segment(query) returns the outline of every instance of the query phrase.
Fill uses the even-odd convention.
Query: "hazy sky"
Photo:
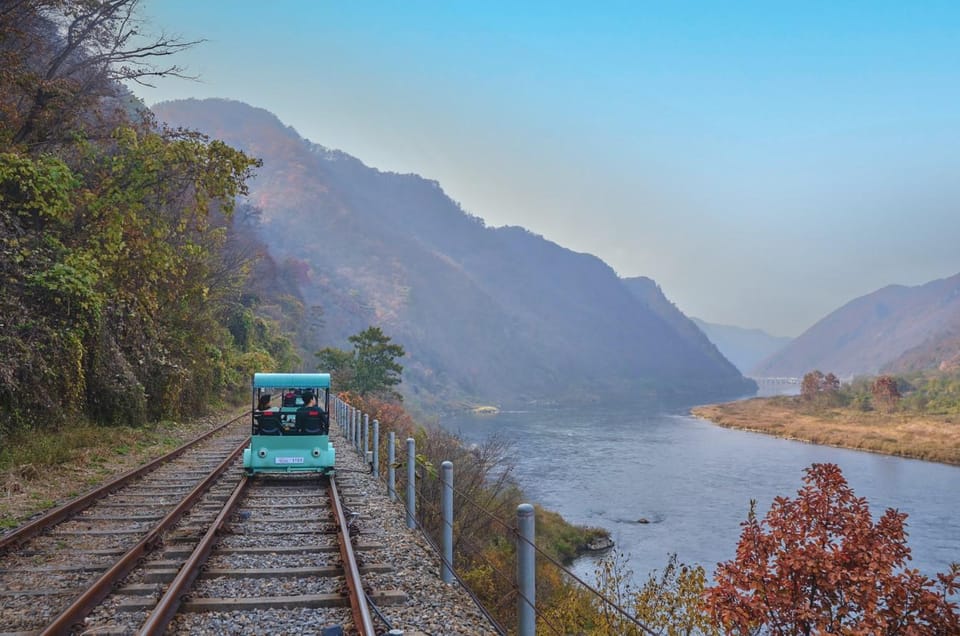
[[[183,97],[225,97],[268,109],[311,141],[347,152],[376,168],[434,178],[464,209],[494,225],[521,225],[573,250],[597,254],[623,276],[645,275],[655,279],[683,312],[712,322],[762,328],[777,335],[796,335],[845,302],[890,283],[913,285],[960,273],[960,2],[649,2],[342,1],[146,0],[145,13],[155,28],[207,41],[177,58],[201,81],[162,80],[155,89],[134,89],[148,103]]]

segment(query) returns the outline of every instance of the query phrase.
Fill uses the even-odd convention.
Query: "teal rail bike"
[[[255,373],[252,380],[252,429],[250,447],[244,450],[243,465],[248,474],[263,473],[329,473],[334,470],[335,450],[329,440],[329,409],[330,375],[325,373]]]

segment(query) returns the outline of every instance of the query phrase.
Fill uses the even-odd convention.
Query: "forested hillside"
[[[158,104],[153,109],[164,122],[199,129],[264,160],[251,184],[251,198],[263,211],[263,237],[276,255],[300,263],[305,298],[324,307],[322,344],[343,347],[348,336],[375,323],[406,349],[403,392],[420,400],[510,402],[557,399],[571,395],[638,400],[690,401],[739,396],[753,388],[692,325],[658,313],[628,290],[610,267],[592,255],[575,253],[519,227],[492,228],[462,210],[436,183],[418,176],[379,172],[347,154],[310,143],[266,111],[226,100],[191,100]]]
[[[854,300],[828,315],[798,337],[784,349],[757,365],[755,375],[785,375],[800,376],[814,369],[846,376],[892,371],[899,372],[955,367],[960,357],[960,274],[948,278],[937,280],[915,287],[891,285]]]
[[[68,3],[35,1],[4,3],[0,15],[0,405],[0,434],[28,425],[52,426],[83,417],[97,422],[138,424],[150,419],[204,412],[247,384],[251,370],[298,364],[293,344],[282,333],[282,325],[306,311],[290,276],[272,261],[252,229],[257,211],[233,205],[256,163],[252,157],[202,135],[159,127],[119,83],[178,73],[165,59],[187,44],[161,36],[150,39],[132,13],[136,2]]]

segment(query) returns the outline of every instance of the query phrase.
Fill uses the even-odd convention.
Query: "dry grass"
[[[34,515],[77,496],[114,476],[166,453],[225,419],[224,414],[183,423],[167,422],[137,428],[79,425],[54,432],[32,431],[2,438],[0,457],[0,531],[20,525]]]
[[[748,400],[698,407],[692,410],[693,415],[712,421],[720,426],[763,433],[820,444],[960,465],[960,423],[954,422],[955,418],[922,414],[866,412],[845,408],[830,408],[817,413],[805,412],[797,402],[780,398],[756,398]]]

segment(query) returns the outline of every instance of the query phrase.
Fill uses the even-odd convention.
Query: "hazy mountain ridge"
[[[693,316],[691,319],[717,347],[742,373],[747,374],[760,362],[771,356],[789,344],[793,340],[788,337],[774,336],[760,329],[752,329],[735,326],[709,323]]]
[[[623,284],[656,315],[665,323],[671,325],[693,344],[706,356],[719,365],[728,365],[732,364],[729,359],[707,336],[693,321],[684,314],[666,297],[661,288],[654,280],[647,277],[622,278]]]
[[[309,304],[322,304],[326,318],[319,346],[346,346],[346,337],[370,324],[379,324],[407,349],[405,386],[412,395],[440,394],[445,400],[466,397],[489,401],[554,399],[573,390],[592,395],[625,398],[651,397],[691,401],[743,395],[753,387],[714,348],[712,352],[683,325],[662,317],[638,300],[607,265],[594,256],[573,252],[519,227],[489,228],[462,210],[436,183],[418,176],[379,172],[347,154],[306,141],[267,111],[224,100],[187,100],[154,106],[160,119],[210,134],[265,160],[251,186],[251,199],[263,208],[263,236],[278,260],[291,259],[303,270],[303,293]]]
[[[935,368],[957,357],[960,346],[960,274],[913,287],[891,285],[853,300],[819,321],[785,348],[759,364],[754,370],[754,375],[801,375],[813,369],[833,372],[841,376],[876,373],[888,370],[899,371]]]

